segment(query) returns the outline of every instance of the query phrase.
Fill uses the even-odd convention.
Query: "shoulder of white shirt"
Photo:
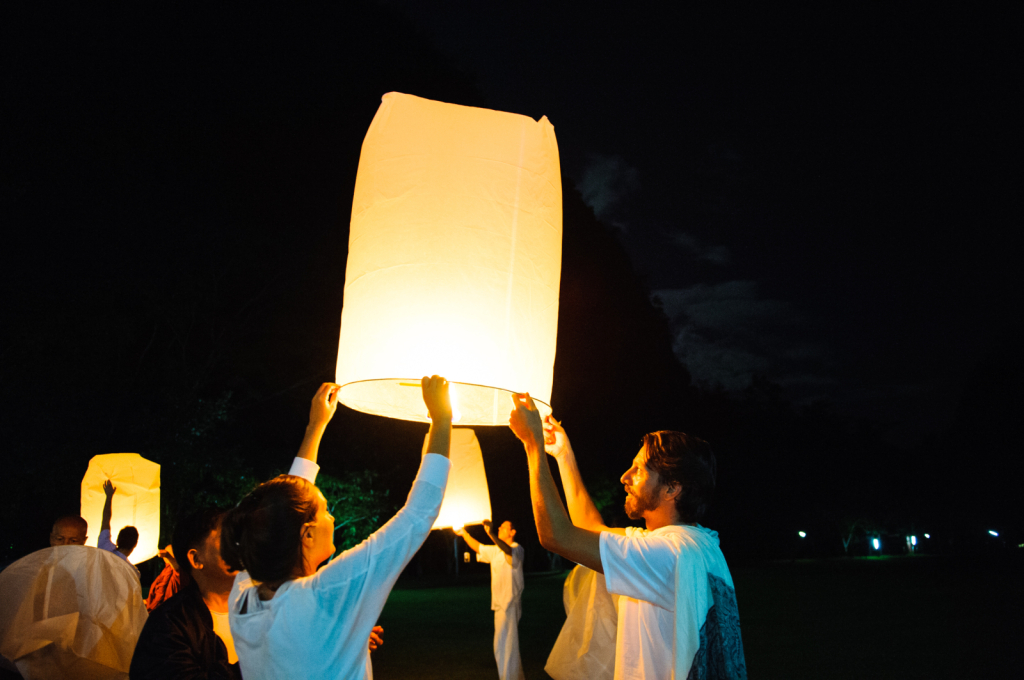
[[[640,527],[625,527],[627,537],[636,537],[640,538],[650,536],[676,535],[689,536],[698,533],[710,536],[717,536],[717,532],[706,528],[698,524],[693,525],[671,524],[652,530]]]

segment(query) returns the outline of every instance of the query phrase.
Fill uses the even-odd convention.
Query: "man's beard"
[[[644,513],[656,509],[657,505],[655,493],[651,493],[636,495],[631,494],[627,492],[627,497],[625,503],[625,509],[627,516],[631,519],[636,520],[643,519]]]

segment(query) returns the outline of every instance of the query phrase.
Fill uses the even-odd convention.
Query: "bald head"
[[[66,545],[84,545],[87,538],[88,525],[85,519],[79,516],[69,516],[60,517],[53,525],[50,536],[50,543],[51,547]]]

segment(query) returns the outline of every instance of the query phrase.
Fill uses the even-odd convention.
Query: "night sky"
[[[161,461],[170,484],[172,461],[193,455],[243,462],[259,477],[285,465],[301,434],[308,400],[319,381],[333,378],[352,190],[361,139],[384,93],[394,91],[551,119],[558,137],[566,190],[566,248],[554,406],[614,484],[644,430],[690,427],[719,447],[724,478],[720,524],[737,531],[771,494],[758,485],[806,473],[809,506],[786,505],[787,518],[821,507],[835,488],[864,499],[867,474],[848,482],[830,466],[871,468],[889,498],[914,485],[929,488],[916,498],[935,518],[966,497],[976,514],[1009,522],[1020,504],[1006,497],[1022,482],[1011,433],[1020,421],[1021,340],[1019,106],[1022,8],[950,10],[925,5],[786,11],[703,7],[666,13],[657,5],[620,6],[381,2],[329,9],[76,7],[3,7],[0,23],[0,222],[3,226],[2,428],[5,454],[18,472],[4,480],[4,525],[21,524],[29,487],[48,486],[53,504],[3,548],[22,554],[59,508],[73,509],[84,464],[96,452],[139,451]],[[384,438],[418,450],[419,427],[342,411],[324,445],[346,451],[324,470],[358,469]],[[761,450],[754,423],[783,423],[754,408],[765,386],[799,429],[808,408],[829,416]],[[523,464],[509,490],[495,490],[495,510],[529,521]],[[415,468],[385,452],[375,462],[401,497]],[[508,432],[484,433],[497,465],[521,465]],[[965,475],[960,497],[946,496],[938,489]],[[885,510],[905,524],[912,510]],[[869,453],[853,448],[870,431]]]
[[[661,299],[675,331],[677,353],[698,380],[740,390],[758,372],[783,385],[795,400],[829,399],[848,412],[893,421],[894,435],[913,440],[950,416],[962,382],[1008,324],[1020,317],[1020,284],[1013,226],[1019,222],[1020,193],[1018,110],[1011,93],[1019,87],[1020,46],[1010,36],[1020,25],[1020,12],[976,12],[917,7],[810,11],[694,9],[667,15],[658,5],[531,11],[514,4],[418,3],[409,13],[428,37],[476,81],[490,107],[550,118],[556,126],[565,167],[599,217],[617,229],[638,273]]]

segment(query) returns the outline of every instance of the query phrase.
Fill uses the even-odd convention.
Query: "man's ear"
[[[666,484],[664,487],[664,498],[673,500],[673,501],[681,495],[683,491],[683,485],[677,482],[678,483]]]
[[[189,563],[193,569],[201,570],[203,567],[198,551],[194,548],[193,548],[188,551],[187,555],[187,559]]]

